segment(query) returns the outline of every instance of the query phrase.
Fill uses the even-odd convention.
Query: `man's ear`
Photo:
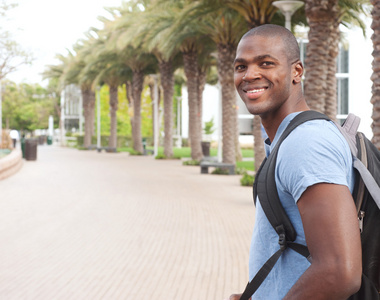
[[[293,66],[293,84],[297,84],[301,82],[302,80],[303,73],[304,69],[303,65],[301,61],[297,61]]]

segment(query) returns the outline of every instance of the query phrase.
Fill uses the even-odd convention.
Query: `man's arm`
[[[334,184],[320,183],[307,188],[298,201],[298,205],[304,228],[306,240],[312,259],[312,264],[289,291],[284,300],[309,299],[346,299],[360,288],[362,267],[360,235],[356,210],[350,191],[346,186]]]

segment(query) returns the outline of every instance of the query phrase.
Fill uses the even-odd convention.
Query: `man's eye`
[[[237,65],[236,67],[235,65],[235,70],[238,71],[244,70],[245,68],[245,66],[243,65]]]
[[[273,66],[274,64],[274,62],[268,61],[264,61],[266,62],[262,62],[262,66]]]

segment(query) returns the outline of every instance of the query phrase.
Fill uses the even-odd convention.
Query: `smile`
[[[246,93],[251,94],[257,93],[264,92],[266,88],[258,88],[260,89],[247,90]]]

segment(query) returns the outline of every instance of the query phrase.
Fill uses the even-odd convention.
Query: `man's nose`
[[[245,81],[250,81],[261,78],[262,75],[257,67],[248,67],[242,79]]]

